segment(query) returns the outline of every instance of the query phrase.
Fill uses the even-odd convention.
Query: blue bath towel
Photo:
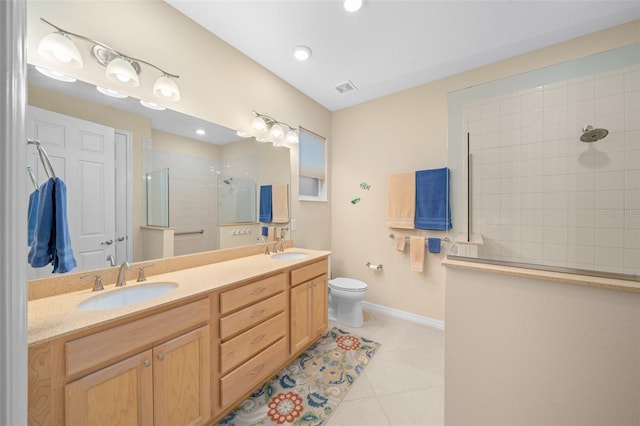
[[[28,244],[29,248],[32,245],[34,237],[37,220],[38,205],[39,195],[39,189],[35,189],[29,196],[28,211]]]
[[[259,221],[262,222],[268,223],[272,222],[272,185],[261,185],[260,188],[259,213]]]
[[[434,230],[448,230],[452,228],[449,201],[449,169],[445,167],[446,168],[416,171],[416,197],[415,228],[419,229]]]
[[[77,266],[72,250],[66,211],[66,186],[60,178],[49,178],[40,188],[39,200],[37,214],[37,220],[34,233],[34,238],[28,256],[28,262],[33,267],[43,267],[50,263],[54,264],[52,273],[62,273],[70,271]]]
[[[39,202],[37,208],[37,217],[33,240],[28,255],[28,263],[33,267],[42,267],[52,262],[53,255],[55,234],[54,227],[55,220],[54,213],[54,192],[55,182],[52,177],[42,184],[39,190]]]
[[[56,178],[54,198],[55,212],[55,249],[52,261],[53,265],[53,273],[62,273],[69,272],[78,265],[74,257],[72,249],[67,216],[67,190],[66,185],[62,179]]]

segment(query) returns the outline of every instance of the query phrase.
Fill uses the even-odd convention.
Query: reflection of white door
[[[73,250],[78,266],[77,271],[103,268],[107,265],[106,258],[110,255],[115,256],[115,222],[114,129],[108,127],[34,107],[28,107],[28,137],[40,140],[49,155],[54,170],[57,176],[63,179],[67,187],[67,212]],[[47,178],[34,147],[28,145],[28,163],[37,172],[36,176],[39,183],[44,182]],[[48,266],[36,270],[32,278],[49,276],[52,269]]]

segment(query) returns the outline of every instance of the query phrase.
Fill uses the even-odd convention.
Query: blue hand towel
[[[33,267],[41,267],[45,266],[51,262],[53,257],[55,232],[54,227],[55,222],[54,211],[54,192],[55,182],[52,177],[42,184],[39,190],[39,202],[37,208],[37,217],[33,240],[28,255],[28,263]]]
[[[441,243],[441,239],[439,238],[428,238],[428,249],[430,253],[440,253]]]
[[[37,189],[31,193],[29,197],[28,212],[28,245],[29,247],[33,244],[34,237],[37,221],[38,203],[39,197],[39,190]]]
[[[416,197],[415,228],[419,229],[434,230],[448,230],[452,228],[449,201],[449,169],[445,167],[446,168],[416,171]]]
[[[272,222],[272,185],[261,185],[260,188],[259,214],[259,221],[262,222],[268,223]]]
[[[73,254],[69,232],[66,203],[67,198],[66,196],[67,190],[66,185],[62,179],[56,177],[54,196],[55,218],[55,246],[54,255],[52,260],[53,266],[53,273],[64,273],[70,271],[78,265]]]
[[[268,235],[268,227],[266,226],[262,226],[261,231],[261,235],[265,237],[269,236]]]

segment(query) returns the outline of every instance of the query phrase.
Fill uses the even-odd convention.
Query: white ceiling
[[[341,0],[213,0],[164,0],[171,5],[240,51],[329,109],[333,111],[560,42],[640,18],[640,1],[594,0],[531,1],[527,0],[461,1],[412,0],[366,0],[363,8],[355,14],[348,14],[342,9]],[[296,62],[291,55],[293,47],[301,44],[309,46],[314,53],[307,63]],[[340,95],[333,87],[348,80],[352,81],[357,90]]]

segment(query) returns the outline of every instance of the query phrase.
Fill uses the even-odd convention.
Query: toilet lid
[[[339,277],[341,278],[336,278],[329,281],[329,287],[340,290],[347,291],[367,291],[367,284],[359,280],[349,278],[345,278]]]

